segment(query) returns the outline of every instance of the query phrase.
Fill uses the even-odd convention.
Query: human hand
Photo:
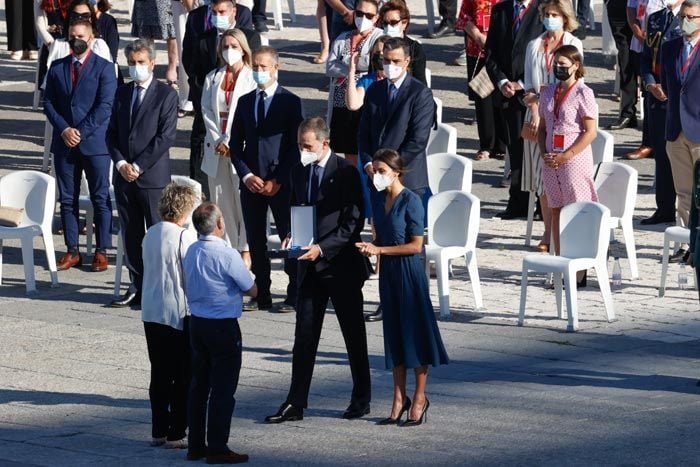
[[[229,155],[229,149],[227,145],[223,143],[218,143],[215,148],[216,153],[220,156],[224,157],[228,157]]]
[[[303,255],[297,258],[298,261],[314,261],[320,257],[321,251],[320,247],[316,244],[310,246],[302,247],[302,251],[303,250],[307,251]]]
[[[290,233],[289,235],[282,240],[281,245],[281,249],[288,249],[291,243],[292,238]]]
[[[523,103],[528,106],[530,106],[534,104],[538,104],[539,98],[537,94],[533,92],[527,92],[523,97]]]
[[[275,180],[269,180],[264,182],[263,186],[259,193],[269,197],[275,196],[280,189],[282,184],[277,184]]]
[[[558,154],[554,153],[546,153],[542,155],[542,157],[546,166],[554,169],[558,168],[558,163],[556,160]]]
[[[343,20],[347,25],[354,25],[354,11],[349,9],[345,9],[347,10],[342,14]]]
[[[357,242],[355,245],[363,256],[370,257],[370,256],[379,255],[379,251],[380,251],[378,247],[371,243],[361,242]]]
[[[80,133],[77,129],[73,128],[68,128],[62,132],[61,135],[63,141],[66,146],[72,148],[76,146],[80,143],[81,139],[80,137]]]
[[[504,97],[509,98],[513,97],[515,94],[515,90],[514,90],[511,82],[508,82],[504,83],[500,90]]]
[[[130,183],[137,179],[139,175],[138,171],[134,168],[132,164],[126,163],[120,166],[118,170],[120,174],[126,181]]]
[[[255,193],[259,193],[262,188],[263,188],[264,184],[263,180],[259,177],[254,175],[247,178],[244,183],[250,192]]]
[[[647,86],[647,89],[655,98],[661,102],[665,102],[668,99],[665,93],[661,84],[655,84]]]

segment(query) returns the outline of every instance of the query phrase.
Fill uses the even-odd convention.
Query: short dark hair
[[[581,53],[577,47],[573,45],[564,45],[555,50],[555,56],[560,56],[569,59],[572,63],[576,63],[580,66],[576,72],[576,78],[579,79],[585,76],[585,70],[583,62],[583,57]]]
[[[384,47],[383,50],[385,54],[389,51],[399,49],[399,48],[403,50],[405,57],[410,57],[410,47],[408,43],[404,38],[396,37],[392,37],[384,43]]]
[[[276,64],[280,63],[279,62],[279,57],[278,53],[273,47],[267,46],[262,46],[258,48],[253,52],[253,57],[260,55],[267,54],[271,56]]]
[[[400,16],[400,20],[407,20],[407,26],[406,31],[410,23],[410,12],[406,4],[403,0],[390,0],[383,5],[381,9],[379,14],[382,18],[387,12],[394,11],[398,11]]]
[[[388,166],[394,171],[398,173],[400,177],[404,175],[406,171],[404,163],[399,153],[395,150],[386,148],[383,148],[376,151],[373,157],[372,162],[383,162]]]
[[[300,125],[299,124],[298,134],[301,135],[308,132],[312,132],[315,136],[318,141],[325,141],[330,139],[330,131],[325,121],[322,117],[311,117],[302,121]]]
[[[217,5],[224,2],[228,2],[232,3],[235,8],[236,6],[236,1],[234,0],[211,0],[211,5]]]
[[[215,230],[218,220],[222,217],[222,213],[217,205],[211,202],[204,202],[194,210],[192,217],[192,221],[195,228],[200,235],[210,235]]]
[[[357,0],[356,3],[356,5],[360,3],[361,2],[370,4],[374,6],[376,10],[379,10],[379,4],[378,0]]]

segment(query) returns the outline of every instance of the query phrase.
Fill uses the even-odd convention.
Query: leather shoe
[[[249,458],[248,454],[240,454],[230,450],[227,452],[222,454],[206,455],[206,464],[235,464],[248,462]]]
[[[204,449],[191,449],[187,451],[186,460],[191,461],[195,461],[200,460],[206,457],[206,450]]]
[[[298,421],[303,420],[303,409],[295,407],[289,403],[285,402],[280,407],[276,414],[265,417],[265,422],[272,424],[276,424],[281,423],[288,421]]]
[[[108,267],[108,261],[106,255],[100,251],[96,251],[93,258],[91,269],[94,272],[100,272],[105,271]]]
[[[513,209],[506,209],[506,210],[496,215],[496,217],[498,217],[503,220],[511,220],[521,218],[526,218],[528,213],[524,212],[519,212]]]
[[[658,211],[651,216],[640,221],[640,224],[645,225],[654,225],[664,223],[670,223],[675,222],[675,216],[671,215],[665,216],[658,213]]]
[[[356,419],[361,417],[370,413],[370,408],[369,404],[365,406],[361,407],[357,407],[351,404],[342,415],[342,419]]]
[[[72,267],[78,267],[82,266],[82,258],[80,254],[74,254],[71,252],[67,252],[59,261],[57,264],[57,270],[61,271],[69,269]]]
[[[383,314],[381,304],[376,310],[375,312],[365,315],[365,321],[369,322],[373,322],[380,321],[383,319]]]
[[[451,26],[446,23],[442,22],[439,26],[437,30],[436,30],[427,37],[432,38],[438,38],[455,32],[454,26]]]
[[[676,252],[672,253],[669,258],[670,261],[676,261],[676,260],[680,261],[684,258],[688,251],[684,248],[679,248]]]
[[[637,149],[626,154],[625,158],[629,160],[637,160],[647,158],[652,155],[652,148],[647,146],[642,145]]]
[[[243,311],[246,312],[258,310],[268,310],[272,309],[272,299],[268,296],[269,297],[257,298],[252,298],[243,304]]]
[[[283,302],[278,305],[273,310],[277,313],[288,313],[295,312],[295,307],[287,302]]]
[[[619,130],[627,128],[637,128],[638,124],[636,117],[620,117],[617,122],[606,127],[607,130]]]
[[[123,297],[114,300],[110,302],[109,307],[118,308],[122,308],[140,304],[140,294],[137,292],[133,292],[127,291]]]

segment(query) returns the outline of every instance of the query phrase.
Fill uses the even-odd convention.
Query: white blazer
[[[228,116],[226,131],[222,134],[220,126],[218,91],[225,76],[226,67],[217,68],[206,75],[201,100],[201,107],[206,131],[202,164],[201,169],[211,177],[216,177],[219,155],[215,152],[215,148],[220,142],[229,145],[230,131],[237,103],[240,97],[254,90],[257,86],[252,76],[252,71],[248,66],[244,65],[238,76],[231,100]]]
[[[544,74],[544,70],[540,63],[538,56],[541,45],[546,34],[546,32],[528,43],[526,51],[525,64],[524,89],[527,90],[533,89],[538,93],[541,86],[547,84],[547,80]],[[583,54],[583,48],[581,40],[577,38],[568,32],[564,32],[562,45],[573,45]]]
[[[47,60],[47,70],[50,68],[53,61],[58,60],[70,55],[70,47],[68,43],[65,39],[58,39],[53,41],[49,49],[49,52]],[[95,38],[90,46],[91,52],[112,63],[112,57],[109,48],[104,40],[100,38]],[[45,88],[47,73],[41,85],[41,89]],[[118,65],[115,63],[115,76],[118,76]]]

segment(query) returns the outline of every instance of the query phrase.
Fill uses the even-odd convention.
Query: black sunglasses
[[[364,17],[368,19],[368,20],[372,20],[376,15],[375,13],[370,13],[364,12],[360,10],[356,10],[355,12],[355,16],[360,18]]]
[[[398,20],[386,20],[382,22],[386,25],[396,26],[403,21],[403,19],[400,19]]]

